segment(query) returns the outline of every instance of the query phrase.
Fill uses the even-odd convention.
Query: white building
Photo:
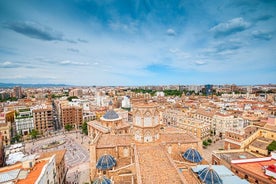
[[[17,115],[15,119],[16,129],[17,134],[28,135],[33,128],[34,130],[34,122],[33,118],[32,113],[30,110],[22,111],[19,110],[19,114]]]
[[[45,164],[40,174],[35,183],[36,184],[53,184],[57,183],[56,170],[56,163],[55,165],[56,161],[55,162],[56,158],[56,155],[53,155],[48,161],[48,158],[47,157],[48,162]]]
[[[131,107],[130,98],[131,97],[125,96],[124,95],[122,102],[122,108],[130,108]]]

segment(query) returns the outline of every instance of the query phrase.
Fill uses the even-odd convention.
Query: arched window
[[[152,126],[152,120],[151,113],[150,112],[146,112],[144,116],[144,126],[149,127],[147,126]]]
[[[141,126],[142,126],[141,120],[141,116],[139,111],[137,114],[136,112],[135,123],[136,125]]]

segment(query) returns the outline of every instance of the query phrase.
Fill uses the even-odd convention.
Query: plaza
[[[66,150],[65,159],[65,163],[67,168],[66,179],[66,183],[84,183],[90,181],[89,176],[89,141],[88,137],[76,131],[66,132],[67,133],[60,132],[51,136],[50,136],[25,143],[25,152],[30,154],[37,153],[52,151],[61,150]],[[47,149],[44,145],[50,145],[57,141],[63,143],[58,145],[52,146]]]

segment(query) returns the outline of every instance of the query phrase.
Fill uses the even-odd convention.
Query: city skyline
[[[228,84],[247,85],[276,83],[276,52],[275,28],[276,20],[276,3],[272,1],[255,1],[247,0],[234,2],[230,1],[174,1],[140,1],[136,0],[124,1],[90,1],[86,0],[54,1],[36,1],[2,0],[0,4],[0,82],[9,83],[45,83],[77,85],[106,85],[110,86],[121,85],[156,85],[179,84]]]

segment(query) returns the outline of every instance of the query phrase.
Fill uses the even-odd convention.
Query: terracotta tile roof
[[[265,176],[264,169],[263,167],[266,166],[272,165],[276,164],[276,160],[272,159],[271,160],[263,161],[250,162],[242,163],[237,163],[233,164],[232,162],[231,166],[232,165],[247,171],[248,172],[253,174],[253,175],[268,179],[270,177],[266,175]]]
[[[107,134],[103,134],[100,138],[97,145],[97,148],[106,147],[111,147],[125,145],[130,145],[132,142],[132,136],[130,135],[115,135]]]
[[[56,155],[55,160],[56,160],[56,164],[59,165],[64,158],[66,151],[67,150],[56,150],[58,151],[44,152],[40,153],[40,158],[46,158],[50,157],[55,154]]]
[[[49,161],[45,161],[43,160],[41,161],[36,163],[34,167],[30,170],[30,172],[26,178],[18,181],[17,184],[24,184],[29,183],[27,184],[35,183],[35,182],[38,178],[40,175],[43,168],[48,162]]]

